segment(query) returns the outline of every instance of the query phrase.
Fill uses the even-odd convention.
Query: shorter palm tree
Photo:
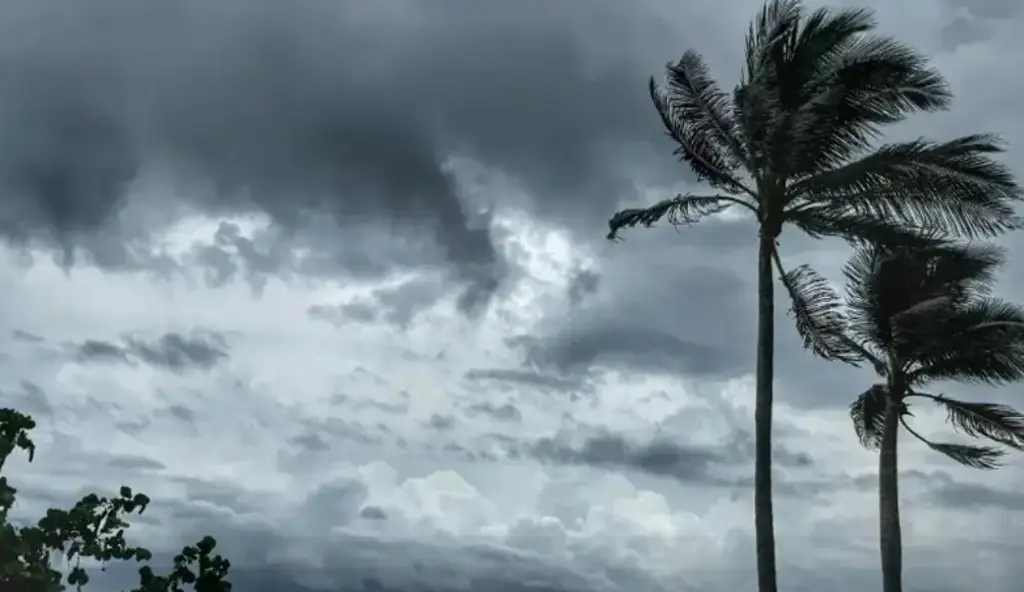
[[[934,381],[954,381],[995,386],[1024,379],[1024,307],[990,297],[995,272],[1005,259],[1002,250],[991,246],[971,246],[938,241],[931,247],[923,248],[861,245],[844,268],[847,296],[845,304],[822,277],[805,273],[800,291],[812,295],[812,314],[826,318],[831,340],[846,343],[885,380],[859,395],[849,409],[858,436],[865,446],[879,451],[880,542],[884,592],[901,591],[902,547],[899,513],[897,447],[900,426],[932,449],[972,468],[995,469],[1008,448],[1024,450],[1024,414],[1002,404],[968,402],[921,390]],[[963,434],[989,442],[978,445],[937,442],[923,436],[907,423],[912,399],[925,399],[947,410],[949,422]]]

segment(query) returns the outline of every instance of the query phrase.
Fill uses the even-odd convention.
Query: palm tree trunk
[[[899,403],[889,398],[887,408],[881,442],[879,458],[879,499],[880,547],[883,581],[883,592],[902,592],[901,576],[902,568],[902,542],[899,509],[898,476],[898,462],[897,451],[899,431]]]
[[[774,334],[774,290],[772,260],[775,244],[775,233],[762,231],[759,245],[758,274],[758,325],[755,396],[755,447],[754,504],[758,592],[777,592],[772,491],[772,428]]]

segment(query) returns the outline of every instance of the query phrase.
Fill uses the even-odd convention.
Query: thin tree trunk
[[[879,495],[880,547],[883,581],[883,592],[902,592],[902,542],[899,509],[898,474],[898,458],[897,454],[899,430],[899,403],[894,400],[888,400],[885,421],[882,435],[879,458]]]
[[[758,270],[758,325],[755,398],[755,447],[754,500],[755,528],[758,586],[759,592],[777,592],[772,491],[772,432],[774,325],[774,288],[772,262],[775,238],[774,233],[762,231],[759,247]]]

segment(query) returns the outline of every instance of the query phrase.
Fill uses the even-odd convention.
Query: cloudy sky
[[[0,400],[37,417],[37,461],[10,465],[22,494],[17,511],[27,517],[88,491],[113,492],[122,482],[152,495],[154,506],[132,532],[158,552],[211,532],[234,563],[235,589],[317,591],[716,591],[753,589],[751,509],[754,233],[747,220],[719,219],[678,233],[666,228],[629,233],[621,245],[604,241],[609,214],[685,190],[692,180],[672,158],[646,94],[646,78],[691,46],[703,51],[728,87],[738,76],[743,32],[759,2],[569,0],[372,2],[0,0]],[[877,584],[875,458],[857,445],[845,408],[873,377],[809,359],[784,321],[778,345],[776,523],[782,584],[787,591],[870,589]],[[1002,592],[1018,589],[1024,548],[1024,457],[998,472],[970,473],[909,443],[901,454],[908,590]],[[893,131],[893,138],[999,131],[1012,146],[1024,146],[1024,116],[1006,59],[1020,49],[1024,10],[1008,0],[875,1],[882,27],[933,56],[959,97],[952,112],[917,119]],[[786,257],[835,276],[847,250],[790,234],[781,239]],[[1024,300],[1024,274],[1010,264],[1002,285],[1004,295]],[[949,387],[948,394],[1012,401],[1015,392]],[[917,422],[935,434],[947,434],[940,414],[921,409]],[[107,583],[119,585],[131,574],[113,569]],[[1024,158],[1011,151],[1009,161],[1024,175]]]

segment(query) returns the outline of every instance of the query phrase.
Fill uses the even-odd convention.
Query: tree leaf
[[[973,468],[987,470],[998,468],[1001,464],[1001,460],[1005,455],[1005,451],[994,447],[965,445],[959,444],[926,442],[931,448],[964,465]]]
[[[973,438],[986,438],[995,442],[1020,450],[1024,450],[1024,415],[1009,406],[995,403],[976,403],[957,400],[940,395],[924,395],[947,409],[947,419],[954,427]]]
[[[866,448],[876,450],[880,447],[886,412],[886,402],[887,390],[884,385],[876,384],[859,395],[850,406],[849,411],[854,428],[861,443]]]
[[[617,213],[610,219],[608,239],[613,241],[618,237],[618,233],[621,229],[635,227],[640,225],[650,227],[662,219],[666,219],[673,225],[690,225],[696,223],[703,217],[723,212],[733,205],[730,201],[724,200],[722,196],[710,195],[679,195],[673,198],[668,199],[646,208],[632,209],[626,209]]]
[[[847,325],[843,302],[826,279],[807,265],[801,265],[781,274],[781,280],[791,299],[791,313],[794,317],[797,330],[804,342],[804,346],[818,356],[828,360],[842,361],[857,366],[865,359],[864,352],[853,346],[852,341],[846,333]]]

